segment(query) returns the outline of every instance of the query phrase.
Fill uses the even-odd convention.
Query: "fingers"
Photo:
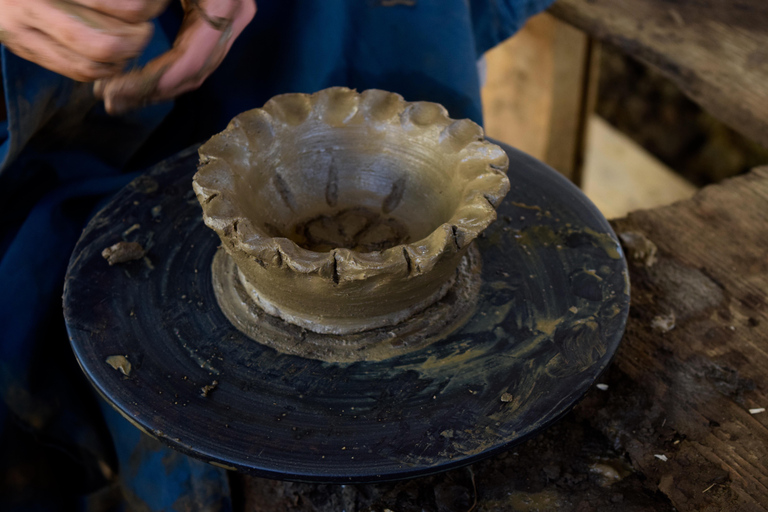
[[[167,5],[167,0],[0,0],[0,26],[4,41],[10,50],[24,58],[65,76],[82,81],[91,81],[120,73],[127,61],[139,55],[151,39],[153,27],[145,16],[153,16]]]
[[[180,94],[197,88],[219,65],[231,47],[235,39],[252,19],[256,11],[254,0],[210,0],[203,2],[188,0],[184,5],[186,13],[182,26],[172,49],[152,61],[143,69],[97,82],[94,88],[94,93],[105,100],[105,108],[109,113],[116,114],[154,102],[170,99]]]
[[[72,53],[45,34],[35,29],[26,29],[13,35],[5,34],[5,44],[12,52],[25,59],[36,63],[45,68],[79,81],[89,82],[119,73],[123,66],[123,62],[103,63],[94,61]]]
[[[174,44],[174,48],[168,56],[168,67],[158,83],[158,93],[168,98],[199,87],[202,81],[217,68],[234,42],[233,32],[234,16],[239,3],[235,0],[219,0],[207,4],[217,4],[209,12],[200,4],[189,12]],[[237,34],[245,27],[244,23]]]
[[[159,81],[166,68],[163,60],[159,57],[140,70],[135,70],[118,76],[96,81],[94,85],[94,95],[104,100],[105,110],[111,114],[116,115],[165,99],[155,94]]]
[[[49,37],[74,53],[96,62],[112,63],[125,61],[138,55],[149,41],[153,29],[151,23],[145,21],[141,23],[128,23],[79,5],[60,0],[47,0],[49,8],[41,9],[36,6],[37,2],[24,2],[25,16],[26,23],[32,27],[46,33]]]
[[[77,0],[77,3],[87,8],[129,23],[138,23],[153,19],[160,15],[167,7],[169,0]]]

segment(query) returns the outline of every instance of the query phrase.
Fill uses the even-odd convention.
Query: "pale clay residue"
[[[599,479],[599,485],[602,487],[608,487],[622,480],[631,474],[631,469],[620,459],[613,459],[602,457],[590,464],[589,472],[597,475]]]
[[[121,355],[113,355],[106,358],[105,362],[110,365],[114,369],[119,371],[126,376],[130,376],[132,368],[132,364],[128,361],[127,356]]]
[[[484,347],[474,349],[472,348],[464,349],[459,344],[451,355],[446,356],[441,354],[440,356],[434,355],[429,356],[424,362],[419,365],[420,369],[426,372],[435,369],[459,368],[465,365],[474,359],[484,357],[487,351]]]
[[[133,232],[140,229],[141,225],[137,223],[134,223],[133,225],[128,228],[124,231],[123,230],[122,236],[125,237],[132,233]]]
[[[511,204],[520,208],[532,210],[536,211],[538,213],[547,217],[551,217],[551,212],[543,210],[540,206],[536,205],[530,205],[520,202],[512,201]]]
[[[595,278],[599,281],[602,281],[603,279],[602,277],[598,275],[596,270],[592,269],[589,269],[585,268],[584,271],[586,274],[590,275]]]
[[[537,493],[533,493],[522,491],[515,491],[510,494],[506,500],[513,510],[520,512],[537,512],[547,510],[564,510],[570,503],[569,499],[564,499],[556,490],[548,489]]]
[[[598,244],[599,247],[604,250],[607,256],[612,259],[620,259],[623,257],[621,245],[615,240],[611,234],[598,232],[590,228],[585,227],[581,230],[594,238]]]
[[[540,332],[548,336],[552,336],[560,325],[562,324],[564,317],[560,317],[558,318],[536,318],[536,329]]]
[[[632,260],[640,263],[647,267],[653,266],[657,259],[657,246],[641,232],[630,231],[619,234],[619,236],[627,249]]]
[[[664,315],[658,315],[653,318],[651,322],[651,326],[653,330],[660,332],[668,332],[674,329],[676,321],[676,314],[671,310],[668,314]]]
[[[210,384],[205,385],[201,387],[201,393],[200,393],[203,398],[207,397],[211,391],[212,391],[218,386],[218,382],[217,380],[213,380]]]
[[[237,471],[237,468],[233,466],[214,461],[209,461],[209,465],[210,464],[216,467],[231,471]]]

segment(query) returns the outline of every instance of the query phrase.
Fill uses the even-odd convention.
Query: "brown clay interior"
[[[433,143],[431,148],[416,141],[404,148],[400,137],[370,137],[363,129],[338,129],[316,133],[299,130],[287,135],[280,147],[293,149],[277,155],[270,153],[252,153],[251,162],[235,190],[233,201],[256,228],[273,237],[286,237],[305,249],[321,252],[343,247],[362,253],[382,250],[424,238],[450,219],[460,203],[462,188],[454,186],[454,171],[445,167],[456,167],[458,159],[448,160]]]

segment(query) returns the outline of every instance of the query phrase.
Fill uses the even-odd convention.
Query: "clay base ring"
[[[222,248],[217,251],[211,267],[214,292],[219,305],[227,318],[238,330],[254,340],[279,352],[329,362],[347,363],[358,361],[379,361],[421,349],[438,340],[444,338],[464,324],[474,313],[481,285],[481,255],[473,244],[459,264],[455,278],[447,282],[448,289],[440,291],[443,297],[432,305],[397,325],[346,335],[320,334],[286,322],[274,315],[265,313],[263,304],[257,304],[246,282],[242,279],[232,258]]]

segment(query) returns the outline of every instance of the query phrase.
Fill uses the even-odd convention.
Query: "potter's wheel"
[[[604,370],[618,346],[625,325],[629,303],[626,265],[611,227],[582,193],[549,167],[503,144],[509,156],[512,189],[498,210],[499,218],[476,242],[482,259],[482,284],[478,305],[464,326],[431,345],[378,362],[330,363],[280,353],[252,341],[232,326],[218,308],[212,288],[210,267],[220,239],[202,223],[200,207],[190,186],[198,158],[193,149],[159,165],[124,189],[86,228],[73,254],[65,286],[65,315],[75,354],[88,377],[105,398],[141,429],[178,450],[221,466],[269,477],[324,482],[370,481],[404,478],[441,471],[492,455],[532,436],[569,411]],[[121,240],[140,242],[148,250],[147,258],[109,267],[100,251]]]

